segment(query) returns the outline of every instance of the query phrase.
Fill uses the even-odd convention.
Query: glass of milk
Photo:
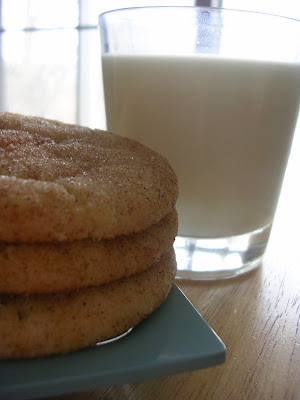
[[[175,242],[179,277],[193,279],[215,279],[231,277],[249,271],[261,264],[270,233],[290,150],[299,109],[300,85],[300,21],[263,14],[231,10],[194,7],[146,7],[117,10],[101,14],[99,20],[102,49],[102,63],[107,125],[108,130],[140,141],[165,156],[173,167],[178,177],[180,192],[177,207],[179,218],[179,234]]]

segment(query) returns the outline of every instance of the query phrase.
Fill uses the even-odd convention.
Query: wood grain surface
[[[299,184],[300,157],[300,133],[298,127],[269,243],[263,263],[258,269],[238,278],[213,282],[177,281],[178,285],[206,320],[222,339],[227,347],[227,361],[219,366],[133,384],[103,388],[93,391],[50,398],[60,400],[177,400],[199,399],[230,400],[295,400],[300,399],[300,248],[299,236],[300,216],[299,210],[300,200]]]

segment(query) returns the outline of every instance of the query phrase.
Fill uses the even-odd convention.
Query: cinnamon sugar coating
[[[141,273],[101,286],[78,290],[67,294],[45,294],[24,296],[16,295],[0,295],[0,359],[36,357],[59,353],[66,353],[95,344],[101,341],[120,335],[139,323],[156,309],[166,298],[172,286],[175,277],[176,267],[174,252],[171,251],[152,267]]]
[[[165,159],[157,153],[134,141],[106,132],[39,118],[0,112],[0,242],[40,242],[69,241],[89,238],[98,240],[141,231],[158,222],[174,208],[178,193],[177,179],[173,171]]]
[[[174,209],[155,225],[139,233],[98,241],[88,239],[70,242],[46,243],[0,243],[0,294],[6,293],[23,294],[64,292],[91,286],[96,286],[141,272],[158,262],[163,254],[168,252],[172,247],[174,239],[177,233],[177,214]]]

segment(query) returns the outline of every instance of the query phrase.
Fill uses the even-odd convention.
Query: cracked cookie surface
[[[135,141],[107,132],[82,127],[36,117],[31,117],[8,113],[0,113],[0,240],[7,242],[38,242],[69,241],[89,238],[98,240],[141,231],[160,221],[164,216],[174,208],[178,193],[178,188],[176,176],[166,160],[160,155]]]

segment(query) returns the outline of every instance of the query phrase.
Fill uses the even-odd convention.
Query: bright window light
[[[39,28],[43,29],[48,28],[69,28],[76,27],[79,21],[78,4],[77,0],[26,0],[2,0],[2,25],[5,30],[32,28]]]

